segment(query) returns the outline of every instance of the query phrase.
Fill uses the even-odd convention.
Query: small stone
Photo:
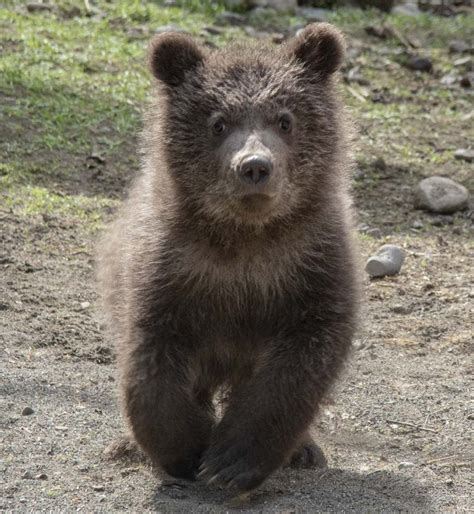
[[[305,7],[297,9],[297,15],[303,17],[309,22],[322,22],[327,21],[329,15],[331,11],[327,9],[310,7]]]
[[[449,44],[449,49],[450,53],[466,53],[470,51],[470,47],[465,41],[461,40],[451,40]]]
[[[437,213],[448,214],[467,208],[469,194],[465,187],[446,177],[432,176],[421,181],[415,189],[415,207]]]
[[[22,479],[33,479],[33,476],[31,472],[29,471],[25,471],[21,476]]]
[[[471,64],[472,60],[470,56],[465,56],[467,57],[462,57],[453,61],[453,65],[457,67],[458,67]]]
[[[432,62],[429,58],[416,55],[409,57],[406,66],[410,69],[416,71],[425,72],[429,73],[433,71],[433,66]]]
[[[457,82],[458,78],[456,75],[452,74],[446,74],[448,75],[444,75],[440,80],[441,85],[445,85],[449,86],[454,84]]]
[[[254,7],[261,7],[270,8],[274,9],[278,11],[293,11],[297,6],[297,0],[251,0],[251,5]]]
[[[403,305],[399,304],[393,306],[389,309],[394,313],[399,314],[409,314],[411,311],[411,309]]]
[[[424,226],[424,224],[419,220],[415,220],[412,224],[412,228],[419,230],[423,228]]]
[[[171,25],[166,25],[157,27],[155,30],[155,34],[160,34],[170,32],[188,33],[187,31],[180,27],[179,26],[170,24]]]
[[[220,13],[216,18],[216,24],[221,25],[244,25],[247,19],[242,15],[227,11]]]
[[[34,413],[34,411],[31,407],[27,406],[22,411],[22,415],[24,416],[28,416]]]
[[[400,14],[408,16],[417,16],[421,14],[420,10],[415,3],[404,3],[406,4],[397,5],[393,8],[391,12],[394,14]]]
[[[474,149],[459,149],[455,151],[454,156],[455,158],[459,160],[463,160],[469,162],[473,162],[474,160]]]
[[[374,227],[375,228],[370,228],[365,232],[366,234],[367,235],[376,239],[378,239],[382,238],[383,235],[381,229]]]
[[[209,34],[214,35],[219,35],[223,33],[224,31],[224,29],[214,26],[206,26],[202,29]]]
[[[99,484],[95,484],[91,486],[94,491],[101,492],[105,490],[105,487],[103,485]]]
[[[35,476],[36,481],[37,480],[47,480],[48,478],[47,474],[43,473],[41,473]]]
[[[415,463],[407,461],[403,461],[405,462],[400,462],[398,466],[399,469],[404,469],[412,467],[415,467]]]
[[[80,305],[82,309],[86,309],[90,307],[90,302],[84,301],[85,302],[81,302]]]
[[[28,3],[26,6],[27,10],[32,13],[35,12],[41,12],[52,11],[54,8],[54,6],[49,4],[37,3]]]
[[[370,257],[367,262],[365,269],[371,277],[379,277],[397,274],[400,270],[405,258],[405,253],[401,248],[395,245],[388,244],[382,246],[375,255]]]
[[[464,75],[460,80],[460,86],[464,88],[471,88],[472,86],[473,81],[471,75]]]

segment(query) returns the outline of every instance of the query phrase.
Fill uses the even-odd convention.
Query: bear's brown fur
[[[148,112],[144,133],[143,165],[118,218],[101,245],[99,275],[111,336],[117,344],[123,409],[134,439],[152,462],[176,477],[202,478],[246,490],[257,486],[286,461],[308,464],[325,459],[306,433],[321,402],[346,358],[355,328],[358,284],[348,189],[348,133],[333,77],[343,60],[344,48],[342,35],[328,24],[314,24],[280,49],[239,45],[209,52],[185,35],[172,33],[157,36],[151,44],[150,67],[156,79],[155,98]],[[222,419],[216,419],[212,401],[217,390],[225,386],[231,390]],[[130,441],[121,444],[129,450]]]

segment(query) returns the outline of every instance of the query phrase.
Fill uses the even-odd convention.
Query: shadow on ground
[[[337,469],[316,471],[301,471],[283,470],[277,473],[262,486],[247,498],[240,499],[232,498],[228,491],[209,488],[203,484],[169,480],[162,483],[148,504],[148,508],[170,512],[204,512],[208,513],[232,510],[244,512],[325,512],[330,513],[353,512],[392,512],[396,511],[417,512],[429,510],[428,492],[426,487],[404,476],[382,471],[365,474]]]

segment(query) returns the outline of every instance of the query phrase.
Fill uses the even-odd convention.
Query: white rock
[[[257,7],[269,7],[281,11],[293,11],[297,6],[297,0],[253,0],[251,3],[252,6]]]
[[[394,14],[400,14],[410,16],[417,16],[421,14],[421,12],[417,5],[414,3],[408,3],[404,4],[398,5],[393,8],[391,12]]]
[[[328,9],[308,7],[302,7],[297,10],[297,14],[302,17],[304,17],[307,21],[312,22],[320,22],[327,21],[330,12]]]
[[[435,213],[448,214],[463,209],[467,207],[469,194],[465,187],[446,177],[433,176],[422,180],[415,189],[415,207],[427,210]]]
[[[386,244],[382,246],[375,255],[370,257],[367,262],[365,269],[371,277],[380,277],[388,275],[396,275],[400,270],[405,258],[405,253],[401,248],[395,245]]]
[[[403,469],[413,467],[415,466],[415,463],[407,461],[403,461],[405,462],[400,462],[398,466],[399,469]]]
[[[474,149],[459,149],[455,151],[454,156],[456,159],[460,160],[464,160],[468,162],[473,162],[474,160]]]

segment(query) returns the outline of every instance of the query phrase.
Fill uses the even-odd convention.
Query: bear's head
[[[155,131],[150,143],[160,145],[159,159],[166,161],[155,163],[169,174],[182,203],[196,216],[202,216],[212,222],[231,220],[238,224],[264,225],[270,221],[316,208],[322,196],[329,193],[344,159],[344,133],[340,107],[333,78],[344,58],[344,43],[341,34],[329,24],[320,23],[307,26],[300,35],[278,48],[262,45],[234,45],[221,50],[207,50],[190,37],[179,33],[167,33],[157,36],[151,43],[150,68],[159,85],[157,106],[149,115]]]

